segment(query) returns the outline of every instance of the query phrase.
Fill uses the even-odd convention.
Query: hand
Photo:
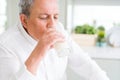
[[[53,47],[56,42],[62,42],[66,39],[65,38],[62,33],[58,32],[55,28],[48,28],[40,38],[38,44],[39,45],[43,47],[44,49],[45,47],[47,51],[48,50],[52,48],[53,48]]]

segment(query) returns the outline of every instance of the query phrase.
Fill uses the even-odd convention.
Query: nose
[[[48,23],[47,27],[50,28],[55,28],[56,24],[56,22],[54,18],[52,17],[51,17],[48,22]]]

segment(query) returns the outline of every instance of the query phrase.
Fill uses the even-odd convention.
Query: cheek
[[[43,34],[46,30],[46,24],[39,21],[35,24],[36,26],[36,30],[34,31],[38,33],[37,34],[40,38],[41,34],[42,36]]]
[[[26,26],[29,26],[27,28],[28,32],[33,38],[38,39],[41,37],[46,29],[44,25],[41,23],[37,21],[33,21],[29,22],[30,23]]]
[[[46,24],[40,21],[39,20],[36,24],[37,30],[38,32],[43,33],[46,29]]]
[[[31,37],[32,35],[35,39],[39,39],[43,34],[46,30],[46,27],[47,23],[38,19],[33,19],[29,21],[29,26],[28,24],[29,28],[29,30]]]

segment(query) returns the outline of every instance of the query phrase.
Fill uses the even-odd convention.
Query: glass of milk
[[[70,48],[67,41],[68,40],[68,36],[67,36],[63,26],[60,22],[57,27],[56,25],[56,30],[62,33],[65,37],[65,41],[63,42],[59,42],[55,43],[54,47],[59,57],[61,57],[68,56],[70,53]]]

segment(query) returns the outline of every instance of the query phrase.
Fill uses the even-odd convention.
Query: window
[[[0,34],[5,30],[5,26],[6,20],[7,16],[6,18],[6,0],[0,0]]]
[[[80,25],[87,23],[93,25],[97,26],[95,27],[102,25],[107,29],[105,30],[108,30],[112,27],[115,25],[113,24],[120,23],[120,6],[75,6],[73,19],[74,21],[73,20],[74,24],[73,22],[74,27],[76,25],[82,24]]]
[[[78,0],[71,0],[71,3],[68,4],[68,8],[67,15],[68,15],[67,20],[67,26],[69,26],[68,30],[69,29],[71,28],[71,29],[78,25],[88,24],[93,25],[96,27],[100,26],[104,26],[106,30],[110,30],[109,29],[117,24],[119,24],[120,26],[120,4],[117,3],[120,3],[116,1],[118,0],[109,0],[111,1],[107,0],[108,1],[100,0],[102,1],[95,0],[97,1],[93,0],[89,1],[85,0],[81,0],[81,2]]]

